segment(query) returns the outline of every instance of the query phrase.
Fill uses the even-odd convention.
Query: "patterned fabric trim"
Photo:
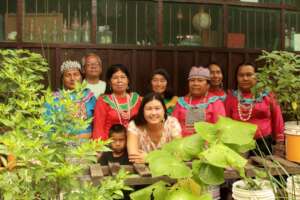
[[[170,107],[174,107],[176,104],[178,100],[178,97],[176,96],[174,96],[170,99],[164,99],[164,103],[165,103],[167,109]]]
[[[219,96],[219,99],[223,102],[226,100],[227,96],[225,93],[223,96]]]
[[[133,92],[132,94],[131,92],[130,99],[130,108],[136,107],[134,106],[137,104],[139,97],[139,95],[137,93]],[[103,98],[104,102],[105,102],[112,108],[116,110],[117,108],[113,100],[112,101],[111,95],[104,95]],[[122,103],[124,104],[118,104],[120,105],[120,109],[123,110],[128,110],[128,104],[126,103]]]
[[[79,102],[88,102],[94,95],[90,90],[86,88],[86,89],[83,90],[83,97],[80,101],[79,99]],[[58,90],[60,91],[55,91],[53,94],[53,95],[55,99],[56,100],[60,99],[62,96],[61,94],[62,90]],[[71,93],[71,97],[73,101],[75,97],[75,93]]]
[[[246,98],[242,97],[240,100],[240,103],[245,104],[252,104],[256,102],[262,102],[263,98],[269,95],[269,92],[265,90],[264,92],[263,90],[263,92],[259,94],[259,96],[254,99],[252,98]],[[233,96],[238,97],[238,90],[235,90],[232,92]]]
[[[184,97],[179,97],[178,102],[181,106],[187,109],[194,108],[192,107],[201,108],[207,108],[209,104],[213,103],[220,99],[220,97],[218,96],[213,96],[209,98],[208,99],[207,103],[201,103],[194,105],[189,105],[184,99]]]

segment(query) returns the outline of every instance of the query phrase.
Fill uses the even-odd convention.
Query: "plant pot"
[[[300,151],[299,147],[300,143],[300,126],[299,124],[298,126],[296,121],[285,122],[285,127],[286,145],[286,159],[292,161],[300,163]]]
[[[288,199],[291,200],[300,200],[300,176],[298,175],[294,175],[296,176],[292,176],[288,177],[287,182],[287,187]]]
[[[245,184],[244,180],[240,180],[233,183],[232,194],[233,199],[238,200],[275,200],[275,195],[273,190],[271,186],[269,181],[262,181],[262,189],[258,190],[255,190],[243,189],[246,188],[246,182]]]

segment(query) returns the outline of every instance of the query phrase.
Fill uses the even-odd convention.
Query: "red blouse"
[[[115,97],[117,102],[118,105],[119,103],[119,109],[116,104],[116,103],[113,98],[112,95],[103,95],[98,98],[95,108],[93,126],[92,139],[97,139],[102,138],[100,139],[104,140],[108,139],[109,134],[109,130],[113,124],[122,124],[127,128],[129,121],[130,120],[126,119],[120,118],[120,114],[118,113],[118,109],[123,110],[127,110],[128,104],[128,98],[126,97]],[[136,93],[131,93],[130,96],[130,118],[134,117],[137,113],[141,103],[141,97]]]
[[[196,131],[187,128],[185,122],[188,109],[186,106],[184,106],[185,103],[190,104],[193,106],[203,104],[207,104],[207,106],[205,109],[205,120],[206,122],[215,123],[217,120],[219,115],[225,116],[225,110],[223,102],[217,97],[210,93],[208,93],[206,101],[203,101],[203,98],[193,98],[191,102],[189,96],[181,97],[178,101],[172,114],[173,116],[177,118],[181,126],[182,130],[182,136],[187,136],[192,134]],[[179,102],[183,101],[183,103]]]
[[[249,120],[246,121],[257,125],[258,127],[255,137],[256,139],[268,136],[274,134],[273,136],[276,141],[284,141],[284,124],[282,115],[281,110],[279,105],[276,101],[274,95],[270,94],[266,94],[265,96],[262,96],[260,100],[256,100],[252,108],[251,117],[250,114],[250,108],[248,114]],[[238,104],[238,98],[236,94],[238,92],[230,92],[227,96],[225,103],[226,114],[233,119],[237,120],[242,121],[239,113]],[[252,97],[251,91],[247,93],[241,93],[241,97],[251,99]],[[246,117],[241,116],[245,120]]]

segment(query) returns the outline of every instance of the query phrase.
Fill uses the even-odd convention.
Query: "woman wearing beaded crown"
[[[209,86],[210,74],[207,68],[193,66],[190,71],[188,79],[189,85],[189,93],[185,96],[179,98],[177,103],[173,112],[173,116],[177,118],[181,125],[182,129],[182,136],[187,136],[192,134],[195,132],[194,127],[194,122],[204,121],[214,123],[217,121],[219,115],[225,116],[225,109],[223,103],[218,96],[214,96],[213,94],[209,92]]]
[[[237,90],[233,91],[229,93],[225,102],[226,111],[226,115],[236,120],[248,122],[255,124],[259,127],[258,128],[255,136],[257,145],[256,151],[253,153],[258,153],[262,152],[265,154],[269,154],[269,150],[271,151],[272,141],[276,141],[276,152],[273,153],[279,154],[278,150],[282,149],[282,145],[284,141],[284,125],[281,110],[279,105],[272,94],[266,91],[264,91],[257,95],[253,95],[251,90],[256,84],[255,68],[254,64],[250,63],[243,63],[238,66],[236,72],[237,86]]]
[[[107,70],[106,77],[106,81],[108,85],[106,88],[105,95],[99,97],[96,104],[94,116],[92,139],[101,139],[106,140],[108,137],[109,130],[112,125],[117,124],[121,124],[127,127],[130,119],[135,116],[138,111],[141,102],[141,98],[138,94],[134,92],[130,92],[129,88],[130,78],[129,73],[126,67],[121,64],[113,65]]]
[[[69,60],[62,63],[61,68],[61,77],[63,86],[63,90],[68,90],[72,91],[71,96],[72,100],[78,107],[78,112],[74,113],[74,117],[81,118],[85,120],[90,120],[93,116],[94,107],[96,103],[96,99],[91,91],[87,88],[83,90],[83,96],[74,91],[76,83],[82,82],[81,66],[80,66],[79,62]],[[92,127],[90,123],[87,128],[79,130],[75,130],[71,126],[67,133],[75,136],[75,137],[83,139],[84,138],[88,140],[91,136]],[[53,123],[51,116],[55,112],[64,112],[65,108],[56,107],[50,106],[50,104],[46,102],[46,112],[45,116],[48,122]],[[62,94],[62,90],[53,93],[54,98],[54,102],[60,101],[64,98]]]

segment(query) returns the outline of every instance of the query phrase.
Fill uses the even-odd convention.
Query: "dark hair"
[[[114,124],[114,126],[113,124],[109,130],[109,137],[112,137],[112,134],[116,133],[120,134],[118,133],[124,133],[126,137],[126,133],[127,131],[126,129],[123,125],[119,124]]]
[[[216,63],[217,62],[213,62],[209,64],[208,63],[207,67],[210,71],[210,66],[213,65],[214,65],[218,66],[221,71],[222,75],[224,75],[223,70],[220,64]]]
[[[122,64],[113,64],[115,65],[111,65],[108,69],[106,73],[106,83],[108,84],[105,91],[105,94],[111,94],[113,92],[111,87],[110,85],[110,81],[114,73],[118,72],[119,71],[123,72],[127,77],[129,82],[129,88],[128,87],[127,92],[128,92],[132,91],[130,89],[131,88],[130,85],[130,77],[129,72],[126,66]]]
[[[157,75],[161,75],[166,79],[167,83],[166,91],[165,91],[163,95],[164,95],[164,98],[169,99],[171,99],[174,95],[173,90],[171,86],[171,81],[169,73],[164,69],[162,68],[158,68],[154,70],[149,81],[151,90],[153,93],[152,88],[151,82],[154,76]]]
[[[235,84],[234,89],[237,89],[238,87],[238,82],[237,77],[239,69],[244,66],[248,65],[253,67],[255,73],[256,71],[256,65],[254,63],[250,62],[243,62],[239,64],[238,64],[236,69],[235,70]]]
[[[147,124],[147,123],[144,117],[144,108],[147,103],[153,100],[158,100],[162,105],[165,113],[164,116],[165,121],[167,118],[167,110],[162,97],[161,95],[157,93],[152,92],[150,93],[149,93],[144,96],[137,114],[134,118],[134,121],[137,126],[142,126]]]

